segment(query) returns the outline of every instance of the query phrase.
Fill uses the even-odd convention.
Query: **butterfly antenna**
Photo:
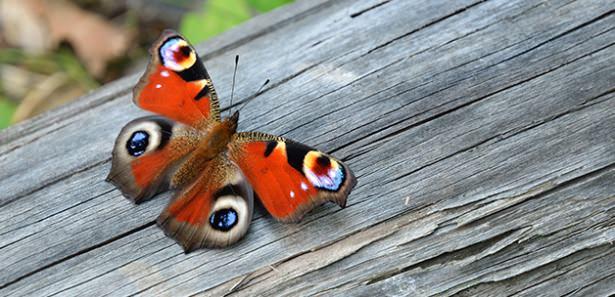
[[[241,111],[247,104],[249,102],[253,99],[254,99],[259,95],[262,90],[270,81],[271,80],[267,79],[256,92],[254,96],[243,103],[243,106],[240,107],[238,111]]]
[[[236,76],[238,66],[239,56],[240,55],[236,55],[235,60],[234,72],[233,75],[231,92],[231,96],[229,108],[229,116],[231,115],[231,111],[233,104],[232,105],[234,95],[234,91]]]

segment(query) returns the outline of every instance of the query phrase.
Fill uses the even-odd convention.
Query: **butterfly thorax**
[[[205,131],[205,136],[199,142],[196,148],[182,164],[175,175],[173,176],[172,183],[174,187],[180,187],[194,181],[203,171],[211,160],[215,158],[228,149],[228,145],[231,141],[233,136],[236,132],[238,118],[239,114],[236,112],[230,117],[225,119],[221,122],[214,123],[210,128]]]

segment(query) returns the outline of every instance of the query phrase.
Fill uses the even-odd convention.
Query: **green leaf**
[[[10,125],[12,116],[16,109],[16,105],[13,103],[1,97],[0,98],[0,129],[6,128]]]
[[[67,49],[61,48],[52,56],[54,61],[64,73],[66,73],[73,81],[77,82],[86,89],[93,89],[98,87],[98,83],[89,73],[83,66],[79,60],[72,51]]]
[[[256,10],[260,12],[266,12],[289,3],[293,2],[293,0],[246,0],[250,5],[252,7]]]
[[[73,80],[77,82],[85,88],[88,89],[94,89],[99,85],[96,81],[88,72],[77,58],[72,51],[62,48],[60,48],[54,55],[54,60],[67,75]]]
[[[251,16],[249,7],[245,0],[211,0],[206,1],[202,11],[198,13],[187,13],[182,20],[180,27],[180,31],[193,43],[198,43],[221,33],[250,18]]]
[[[14,48],[5,48],[0,50],[0,64],[9,64],[17,66],[22,66],[31,71],[39,73],[48,74],[58,71],[57,64],[53,60],[52,55],[33,55],[25,53],[23,50]]]

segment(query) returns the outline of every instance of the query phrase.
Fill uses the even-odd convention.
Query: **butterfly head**
[[[239,117],[239,111],[235,111],[232,115],[224,120],[223,124],[226,125],[235,133],[237,128]]]

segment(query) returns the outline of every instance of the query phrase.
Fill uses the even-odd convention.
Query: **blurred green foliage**
[[[48,76],[60,72],[65,73],[75,85],[79,85],[84,89],[94,89],[100,85],[88,72],[70,49],[62,47],[55,52],[41,55],[34,55],[26,53],[24,50],[16,48],[6,48],[0,49],[0,64],[12,65],[33,73],[39,74],[43,76]],[[0,84],[0,129],[8,127],[11,123],[12,116],[17,108],[17,104],[6,98],[6,94]]]
[[[251,18],[254,13],[263,13],[288,3],[292,2],[292,0],[206,0],[200,12],[187,13],[184,17],[180,25],[180,30],[191,42],[195,44],[217,35]]]
[[[0,97],[0,129],[2,129],[9,126],[11,121],[12,116],[16,109],[16,105],[13,103],[2,97]]]
[[[278,7],[289,3],[293,1],[294,0],[247,0],[248,3],[255,9],[259,12],[261,13],[269,11],[274,9]]]
[[[10,48],[0,49],[0,64],[6,64],[23,67],[23,68],[33,72],[49,75],[58,72],[65,72],[70,78],[84,86],[85,88],[89,89],[98,87],[98,82],[91,76],[71,50],[63,47],[52,53],[41,55],[35,55],[29,54],[20,49],[14,48]]]
[[[292,0],[205,0],[200,10],[187,13],[182,18],[179,30],[194,44],[198,43],[221,33],[249,19],[257,14],[266,12],[294,1]],[[99,86],[99,82],[87,71],[71,49],[63,46],[59,50],[43,55],[31,55],[21,49],[13,48],[0,48],[0,64],[12,65],[45,77],[60,72],[66,74],[74,84],[79,85],[86,90],[95,88]],[[17,101],[22,98],[13,98],[9,100],[7,93],[3,91],[0,80],[0,130],[10,125],[12,116],[17,108]],[[182,4],[187,6],[195,0],[168,0],[176,5]]]

